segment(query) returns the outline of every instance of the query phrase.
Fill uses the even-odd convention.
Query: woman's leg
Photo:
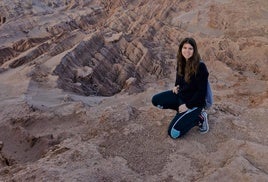
[[[152,97],[152,101],[153,105],[159,108],[164,109],[172,109],[178,111],[179,104],[180,105],[184,103],[182,101],[177,94],[174,94],[170,89],[169,91],[165,91],[157,94]]]
[[[197,125],[198,118],[202,110],[202,108],[200,108],[194,107],[196,108],[189,109],[185,112],[181,113],[177,113],[176,115],[171,122],[169,126],[168,133],[172,139],[178,138],[185,134],[192,128]]]

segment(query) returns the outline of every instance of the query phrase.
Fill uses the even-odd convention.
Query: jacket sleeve
[[[176,75],[175,86],[179,85],[181,87],[183,83],[182,79],[184,79],[182,77],[178,75],[178,69],[176,69],[177,71],[176,70]]]
[[[208,78],[209,74],[205,64],[201,62],[199,66],[199,69],[197,74],[196,75],[196,79],[197,89],[195,93],[194,93],[192,97],[186,104],[186,105],[188,108],[192,108],[196,106],[196,105],[200,106],[204,106],[205,104],[205,99],[207,87]]]

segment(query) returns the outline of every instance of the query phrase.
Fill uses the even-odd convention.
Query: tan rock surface
[[[151,181],[268,181],[268,71],[268,1],[262,0],[247,1],[237,0],[166,1],[162,0],[101,0],[42,1],[26,0],[1,0],[0,6],[0,181]],[[180,40],[187,36],[193,36],[197,41],[200,53],[210,72],[210,80],[213,88],[215,103],[209,114],[210,132],[204,135],[198,133],[195,127],[184,137],[175,141],[167,136],[168,125],[175,113],[171,111],[155,109],[151,103],[152,94],[172,88],[175,77],[175,57]]]

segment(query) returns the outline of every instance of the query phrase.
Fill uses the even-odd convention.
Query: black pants
[[[172,120],[169,126],[168,131],[169,136],[175,139],[180,137],[187,133],[190,129],[197,125],[197,124],[199,120],[199,115],[201,114],[202,108],[196,107],[189,109],[185,112],[179,113],[178,112]],[[180,95],[175,94],[170,90],[168,91],[162,92],[157,94],[152,97],[152,101],[153,105],[161,109],[170,109],[178,111],[178,107],[183,104],[184,104],[183,100],[178,96]]]

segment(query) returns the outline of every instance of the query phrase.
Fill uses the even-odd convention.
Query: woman
[[[171,122],[168,130],[168,134],[173,138],[178,138],[188,132],[191,128],[195,126],[199,126],[199,130],[202,134],[208,132],[209,128],[207,117],[207,113],[204,111],[202,111],[205,105],[205,98],[207,89],[208,77],[209,74],[205,64],[200,61],[200,57],[195,40],[192,38],[186,38],[179,44],[179,49],[177,55],[177,65],[175,87],[171,90],[160,93],[153,96],[152,101],[153,105],[159,108],[164,109],[172,109],[178,111],[175,117]]]

